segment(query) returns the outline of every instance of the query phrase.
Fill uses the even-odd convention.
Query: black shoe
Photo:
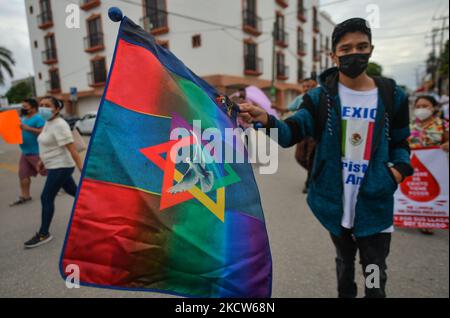
[[[32,199],[31,197],[27,198],[21,197],[20,196],[18,200],[11,203],[10,206],[11,207],[24,204],[31,201]]]
[[[54,238],[49,234],[45,235],[45,236],[38,234],[40,233],[35,233],[37,234],[32,238],[26,242],[24,243],[24,247],[27,248],[32,248],[37,247],[41,245],[45,244],[51,241]]]

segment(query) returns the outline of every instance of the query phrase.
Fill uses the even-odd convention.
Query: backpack
[[[326,125],[328,112],[327,105],[328,103],[326,94],[322,92],[319,101],[319,106],[316,113],[313,116],[316,124],[315,127],[315,138],[307,137],[297,144],[295,154],[295,158],[298,163],[308,171],[312,169],[312,164],[315,153],[315,148],[318,142],[320,142],[323,131]],[[389,132],[389,139],[391,135],[391,125],[394,114],[395,93],[396,83],[394,80],[382,77],[373,77],[377,87],[380,91],[381,98],[385,107],[385,115],[380,126],[382,128],[386,120],[388,120],[387,124]],[[375,134],[374,149],[377,147],[380,140],[381,134]]]

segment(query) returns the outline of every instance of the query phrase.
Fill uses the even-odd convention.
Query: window
[[[106,65],[105,59],[104,57],[101,57],[91,60],[91,71],[89,74],[89,85],[92,86],[101,86],[105,84],[107,78]]]
[[[248,33],[253,35],[258,36],[262,33],[261,24],[261,18],[257,16],[257,4],[256,0],[244,0],[243,5],[243,30]]]
[[[104,45],[102,28],[101,23],[101,17],[98,15],[94,15],[87,19],[87,30],[88,34],[85,38],[85,52],[93,52],[105,49],[104,48]]]
[[[33,6],[30,6],[29,9],[29,13],[32,14],[33,14]]]
[[[35,39],[34,43],[34,47],[37,48],[38,48],[38,43]]]
[[[288,67],[289,66],[285,65],[285,57],[284,53],[278,51],[276,60],[277,62],[277,75],[278,79],[283,80],[287,79],[288,77]]]
[[[304,69],[304,65],[302,60],[300,58],[298,61],[298,82],[300,82],[304,80],[305,76]]]
[[[47,81],[47,90],[51,93],[53,93],[60,92],[61,87],[60,84],[60,80],[59,73],[58,69],[52,69],[50,70],[49,71],[49,81]]]
[[[314,36],[313,39],[313,60],[314,62],[318,62],[320,59],[320,53],[317,48],[317,40]]]
[[[307,54],[306,44],[304,41],[304,33],[302,29],[302,28],[299,27],[297,33],[297,51],[299,55],[303,56]]]
[[[42,74],[40,71],[38,74],[38,79],[41,80],[42,80]]]
[[[56,48],[55,37],[53,33],[48,33],[44,38],[44,43],[45,49],[42,53],[42,60],[44,64],[53,64],[57,62],[57,52]]]
[[[199,33],[198,35],[194,35],[192,38],[192,47],[195,48],[201,47],[201,36]]]
[[[40,13],[37,17],[38,21],[38,27],[42,29],[46,29],[53,26],[53,22],[51,8],[50,0],[40,0],[39,4],[40,8]]]
[[[305,22],[307,21],[306,16],[306,10],[304,5],[304,1],[302,0],[298,0],[298,9],[297,7],[298,13],[298,19],[303,22]]]
[[[258,58],[258,51],[257,44],[249,40],[248,40],[244,42],[244,73],[247,75],[255,75],[257,76],[262,74],[262,59]]]
[[[145,15],[143,19],[144,29],[150,32],[154,35],[162,34],[168,32],[168,24],[166,8],[167,8],[166,4],[166,0],[144,0],[144,11]]]
[[[285,19],[283,15],[279,12],[277,12],[276,20],[275,35],[276,41],[278,46],[287,47],[288,45],[288,35],[286,31],[285,33]]]

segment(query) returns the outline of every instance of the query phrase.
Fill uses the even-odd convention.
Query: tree
[[[19,82],[19,83],[11,87],[5,95],[10,103],[19,103],[23,101],[24,99],[32,97],[33,93],[32,88],[28,82]]]
[[[382,66],[374,62],[370,62],[368,66],[367,73],[370,76],[382,76],[382,72],[383,72]]]
[[[10,77],[13,77],[13,72],[11,67],[15,65],[15,62],[12,56],[12,52],[4,47],[0,47],[0,85],[3,86],[5,81],[3,70],[6,70]]]

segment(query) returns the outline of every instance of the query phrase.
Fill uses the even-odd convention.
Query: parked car
[[[91,135],[93,131],[96,119],[97,113],[98,112],[90,112],[84,116],[78,121],[76,122],[75,127],[81,135]]]
[[[80,118],[76,116],[64,115],[63,114],[63,119],[67,122],[72,130],[73,130],[76,124],[80,119]]]

